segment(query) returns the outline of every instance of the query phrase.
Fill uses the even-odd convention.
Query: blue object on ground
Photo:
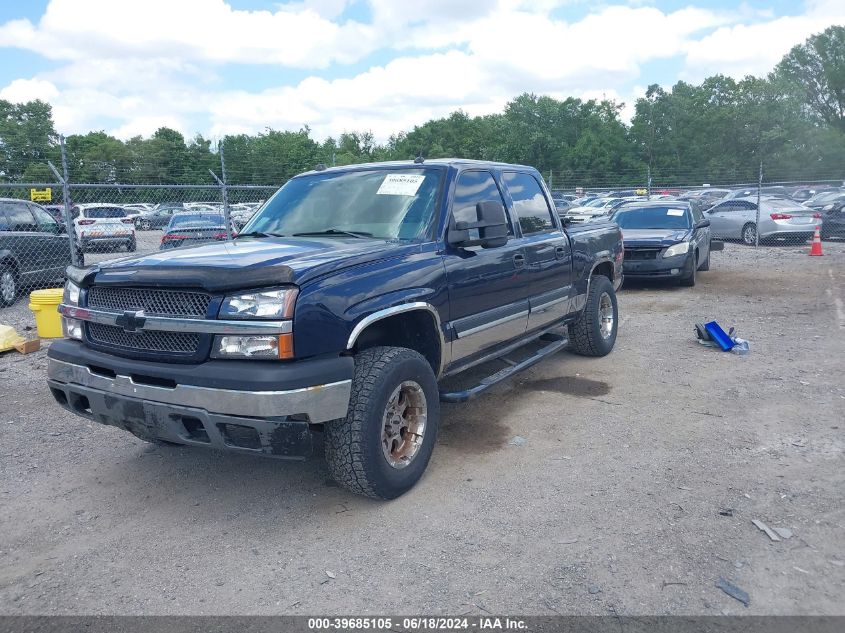
[[[736,345],[730,337],[719,325],[715,320],[705,324],[705,328],[712,338],[719,346],[724,351],[729,351]]]

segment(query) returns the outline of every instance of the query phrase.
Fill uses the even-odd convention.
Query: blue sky
[[[697,81],[717,72],[737,77],[768,72],[790,47],[833,24],[845,24],[845,0],[749,0],[741,4],[724,0],[607,0],[600,3],[574,0],[297,0],[270,2],[257,0],[0,0],[0,98],[17,101],[39,98],[52,103],[57,129],[66,134],[100,129],[123,138],[149,134],[162,125],[215,138],[224,134],[309,126],[318,138],[351,130],[371,130],[380,139],[460,108],[473,115],[500,111],[507,101],[522,92],[590,98],[610,98],[626,104],[622,114],[629,117],[635,100],[651,82],[669,86],[679,80]]]

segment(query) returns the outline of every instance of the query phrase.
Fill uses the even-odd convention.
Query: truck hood
[[[333,238],[250,238],[158,252],[140,256],[102,262],[73,277],[84,286],[94,283],[190,287],[200,287],[212,292],[290,283],[299,285],[313,278],[348,267],[401,256],[419,251],[421,245],[375,239]]]
[[[627,247],[666,247],[685,240],[690,236],[690,229],[622,229],[624,246]]]

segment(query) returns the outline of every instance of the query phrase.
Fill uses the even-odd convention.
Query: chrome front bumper
[[[48,385],[56,401],[67,410],[83,417],[128,431],[145,440],[165,440],[173,443],[208,447],[239,452],[264,454],[275,457],[294,459],[306,458],[312,454],[312,424],[346,417],[351,388],[351,379],[284,391],[243,391],[178,384],[171,387],[139,383],[130,376],[117,374],[107,375],[96,373],[86,366],[48,358]]]
[[[101,391],[111,396],[125,396],[158,403],[203,409],[210,413],[261,418],[271,418],[294,415],[306,415],[311,423],[318,423],[346,417],[352,382],[349,380],[285,391],[243,391],[178,384],[171,388],[137,383],[129,376],[116,374],[112,377],[94,373],[86,366],[74,364],[50,358],[48,362],[48,378],[51,387],[68,388],[79,386]]]

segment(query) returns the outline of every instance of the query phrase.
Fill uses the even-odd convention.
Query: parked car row
[[[640,200],[689,202],[692,208],[705,214],[711,221],[713,236],[720,239],[740,240],[746,244],[755,244],[759,240],[766,242],[782,241],[799,242],[811,238],[816,226],[820,226],[823,240],[845,236],[845,212],[845,189],[830,187],[824,188],[771,186],[761,188],[759,228],[757,214],[757,188],[726,189],[722,188],[705,188],[683,192],[660,190],[649,197],[640,195],[628,196],[629,191],[610,192],[602,195],[590,194],[571,200],[559,192],[554,199],[560,214],[568,223],[579,223],[607,219],[619,207],[629,202]]]

